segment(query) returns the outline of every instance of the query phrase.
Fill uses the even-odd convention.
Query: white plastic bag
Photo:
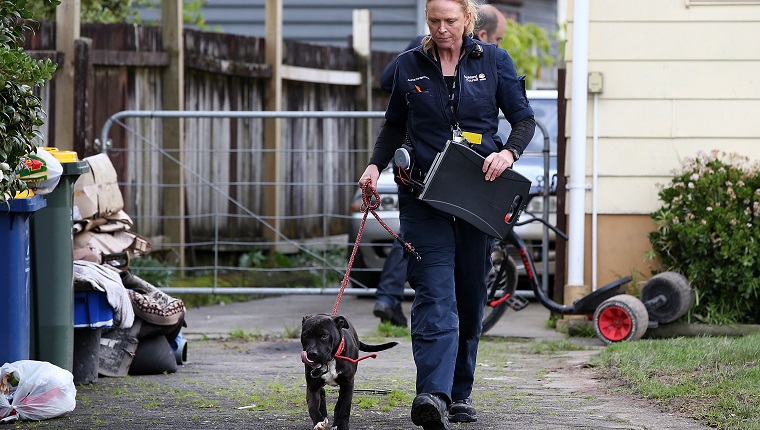
[[[23,161],[24,166],[19,173],[19,178],[25,181],[28,187],[34,190],[35,194],[43,195],[52,192],[59,183],[63,170],[61,163],[49,152],[41,147],[37,147],[35,152],[25,157]]]
[[[72,373],[48,362],[28,360],[21,360],[11,363],[5,363],[0,369],[0,420],[15,414],[22,420],[43,420],[56,417],[73,410],[76,405],[76,389],[74,385]]]

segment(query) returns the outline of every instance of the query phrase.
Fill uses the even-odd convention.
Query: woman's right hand
[[[358,186],[363,189],[368,180],[369,180],[370,191],[376,191],[377,183],[379,176],[379,171],[377,166],[373,164],[369,164],[360,178],[358,182]]]

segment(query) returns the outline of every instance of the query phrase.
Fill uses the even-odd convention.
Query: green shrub
[[[130,265],[130,271],[135,275],[154,286],[160,288],[170,287],[175,279],[176,275],[173,269],[168,264],[164,263],[157,259],[148,256],[131,260]]]
[[[701,152],[694,158],[685,159],[680,170],[676,172],[669,185],[663,187],[658,194],[664,206],[651,214],[657,229],[648,235],[654,251],[651,257],[659,257],[663,270],[677,271],[687,277],[695,291],[697,300],[691,315],[701,321],[712,323],[760,323],[760,232],[758,218],[760,214],[760,175],[757,165],[750,165],[748,158],[735,154],[728,154],[716,150],[708,154]]]
[[[528,88],[533,88],[532,82],[541,76],[542,67],[551,67],[554,63],[554,58],[550,55],[552,39],[556,39],[556,35],[549,35],[546,30],[532,23],[521,24],[511,19],[507,19],[507,28],[500,46],[509,52],[514,62],[519,74],[526,74],[526,83]]]
[[[80,22],[89,23],[143,22],[137,7],[161,10],[161,0],[80,0]],[[188,24],[193,24],[202,29],[206,29],[205,19],[200,10],[209,2],[206,0],[183,0],[183,21]],[[46,20],[55,20],[56,4],[52,4],[49,0],[29,0],[27,7],[37,19]]]
[[[4,203],[15,196],[16,192],[26,190],[26,184],[18,178],[17,173],[24,158],[35,150],[35,139],[42,137],[37,128],[44,124],[45,117],[40,98],[32,92],[34,88],[43,86],[51,77],[57,66],[49,60],[34,60],[21,48],[25,31],[33,31],[30,12],[26,8],[26,0],[0,0],[0,203]],[[57,4],[58,0],[44,0],[48,3]]]

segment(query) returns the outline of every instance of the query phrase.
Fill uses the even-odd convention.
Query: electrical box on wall
[[[590,72],[588,76],[588,89],[589,93],[595,94],[602,93],[603,89],[603,76],[601,72]]]

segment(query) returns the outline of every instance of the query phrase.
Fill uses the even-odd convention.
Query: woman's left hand
[[[363,189],[369,180],[369,187],[370,191],[376,191],[379,174],[379,170],[377,166],[373,164],[369,164],[360,178],[358,182],[358,186]]]
[[[485,160],[482,169],[483,173],[485,173],[485,179],[489,181],[493,181],[507,169],[512,166],[514,162],[513,155],[510,151],[506,150],[501,150],[503,151],[491,153]]]

